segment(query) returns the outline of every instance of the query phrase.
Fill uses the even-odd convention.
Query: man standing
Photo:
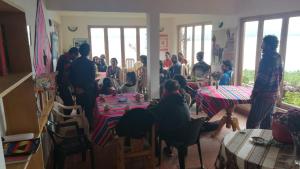
[[[276,101],[278,93],[280,82],[281,84],[283,70],[282,65],[281,57],[276,51],[278,45],[278,41],[277,36],[269,35],[264,37],[262,45],[262,58],[260,62],[259,68],[254,86],[251,97],[252,102],[252,106],[249,114],[246,126],[251,129],[252,128],[270,129],[271,125],[271,116],[273,112],[276,105]]]
[[[178,60],[178,57],[176,55],[172,55],[171,59],[173,64],[170,68],[169,71],[169,77],[172,78],[176,75],[180,75],[181,73],[181,68],[182,66]]]
[[[70,84],[69,77],[71,64],[78,56],[78,48],[74,47],[73,47],[69,49],[68,53],[66,53],[62,55],[59,57],[56,69],[57,72],[56,81],[58,88],[59,96],[63,99],[64,103],[64,105],[70,106],[74,104],[72,98],[71,94],[69,90]],[[68,114],[72,111],[67,110],[69,111],[65,111],[66,114]]]
[[[206,78],[208,75],[210,71],[211,67],[206,63],[205,63],[203,59],[204,59],[204,54],[203,52],[199,52],[198,51],[197,56],[198,63],[195,64],[192,69],[192,76],[198,78]]]
[[[90,52],[90,45],[86,43],[85,43],[80,46],[79,51],[81,55],[81,57],[80,57],[73,62],[71,66],[70,77],[71,84],[73,85],[75,94],[77,98],[78,104],[82,106],[85,110],[85,114],[89,122],[91,128],[93,124],[93,112],[92,112],[95,100],[96,93],[95,80],[95,68],[94,63],[87,58]]]

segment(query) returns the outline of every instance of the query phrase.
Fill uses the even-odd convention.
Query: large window
[[[204,51],[204,60],[209,64],[211,64],[211,57],[212,37],[212,25],[210,24],[197,24],[193,25],[189,25],[179,26],[178,33],[178,50],[183,53],[187,60],[189,65],[191,66],[195,63],[197,62],[196,57],[196,53],[200,51]]]
[[[300,66],[296,64],[300,63],[300,57],[297,56],[298,50],[297,50],[300,39],[300,12],[298,16],[286,14],[283,14],[281,18],[280,15],[276,15],[277,17],[270,16],[254,17],[247,19],[242,19],[241,24],[243,33],[241,38],[243,46],[239,49],[242,49],[240,61],[240,66],[239,70],[242,70],[242,74],[240,76],[240,82],[245,85],[253,85],[261,56],[261,46],[262,40],[265,35],[273,35],[277,36],[280,43],[277,51],[280,53],[284,64],[284,69],[283,84],[281,87],[281,102],[283,106],[295,106],[300,107]]]
[[[105,54],[109,60],[111,58],[117,58],[119,67],[125,67],[126,59],[133,59],[136,63],[140,55],[147,55],[147,28],[139,27],[89,27],[92,50],[92,56],[100,56],[101,54]]]

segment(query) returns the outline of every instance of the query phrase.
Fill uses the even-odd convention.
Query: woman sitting
[[[120,79],[121,69],[117,66],[118,64],[118,62],[116,58],[112,58],[111,60],[111,64],[107,69],[107,73],[106,77],[112,78],[113,79],[119,83],[120,83]]]
[[[101,87],[100,86],[99,94],[109,95],[114,94],[116,93],[116,89],[114,88],[113,81],[109,78],[104,78],[103,81],[103,83]]]
[[[137,90],[137,83],[136,76],[135,72],[127,72],[126,77],[126,83],[122,85],[119,89],[120,92],[123,93],[135,93]]]

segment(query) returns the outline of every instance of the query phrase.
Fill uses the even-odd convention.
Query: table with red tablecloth
[[[252,88],[250,87],[238,86],[218,86],[218,89],[216,89],[216,86],[205,86],[207,87],[202,87],[197,91],[196,100],[197,104],[201,109],[203,111],[210,117],[212,117],[223,109],[225,109],[227,113],[225,117],[231,120],[231,115],[233,111],[235,105],[240,104],[249,104],[250,102],[250,97],[252,92]],[[231,124],[229,124],[225,126],[231,126]]]
[[[103,97],[105,101],[99,97],[96,98],[96,104],[94,114],[95,127],[92,133],[92,140],[97,144],[102,146],[104,145],[111,139],[113,135],[112,131],[116,126],[120,118],[122,117],[126,110],[130,109],[139,108],[146,108],[149,106],[149,102],[145,102],[142,100],[141,102],[137,102],[135,98],[135,94],[130,93],[126,94],[125,94],[113,96],[112,95],[104,96]],[[109,107],[109,111],[104,111],[104,108],[108,106]],[[127,98],[127,101],[123,101],[125,100],[122,98]]]

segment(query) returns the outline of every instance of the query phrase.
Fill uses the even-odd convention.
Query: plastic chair
[[[185,169],[185,157],[187,154],[187,148],[192,145],[197,144],[198,152],[201,165],[199,168],[204,169],[203,161],[202,157],[200,141],[200,132],[204,124],[207,120],[207,119],[208,118],[204,117],[202,118],[194,119],[189,122],[182,130],[178,131],[178,135],[173,137],[172,138],[167,136],[161,135],[159,135],[159,146],[161,151],[161,141],[164,140],[171,146],[175,147],[177,149],[180,168],[181,169]],[[159,152],[160,156],[159,161],[160,164],[161,158],[161,153]]]
[[[66,157],[75,154],[82,153],[82,160],[85,161],[86,159],[86,151],[90,150],[91,165],[91,169],[95,169],[94,162],[94,155],[92,147],[92,145],[89,141],[86,135],[80,129],[77,123],[75,122],[61,123],[63,124],[53,122],[48,120],[47,125],[47,130],[53,142],[54,146],[54,169],[63,169],[64,167],[64,162]],[[66,128],[64,127],[73,127],[76,132],[76,134],[72,136],[67,136],[63,135],[59,132],[62,128]]]

